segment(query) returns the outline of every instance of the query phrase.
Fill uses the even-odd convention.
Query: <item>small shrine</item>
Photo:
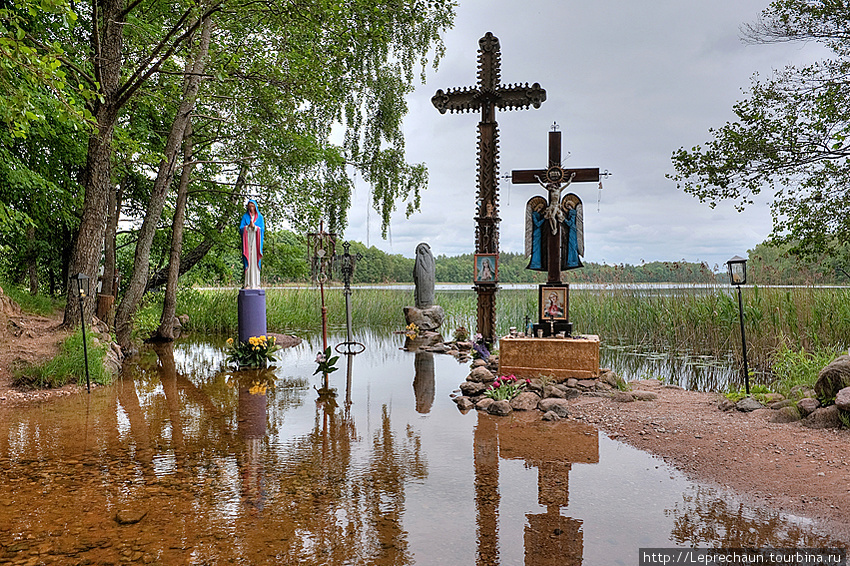
[[[544,169],[512,171],[512,184],[538,184],[546,190],[546,197],[534,196],[527,202],[525,218],[525,252],[529,259],[528,269],[547,272],[547,282],[538,286],[537,322],[530,327],[500,339],[500,374],[531,378],[549,376],[560,382],[569,378],[586,379],[599,377],[599,338],[594,335],[574,336],[569,314],[569,284],[562,281],[561,272],[582,267],[581,258],[584,254],[584,224],[582,199],[574,193],[562,194],[564,190],[574,182],[600,182],[599,168],[567,169],[561,165],[561,133],[554,125],[549,135],[549,153],[548,166]]]

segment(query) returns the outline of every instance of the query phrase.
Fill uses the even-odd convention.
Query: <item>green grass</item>
[[[21,307],[22,311],[35,314],[42,316],[48,316],[53,314],[58,310],[64,308],[64,300],[59,299],[42,295],[32,295],[28,292],[16,286],[4,281],[0,282],[0,286],[5,294]]]
[[[82,336],[80,329],[66,338],[61,345],[59,355],[53,359],[38,365],[30,365],[14,368],[13,373],[13,383],[16,387],[37,388],[45,388],[60,387],[73,382],[81,385],[85,383],[86,375]],[[94,347],[92,336],[88,335],[88,349],[89,371],[91,382],[99,384],[108,384],[111,380],[111,375],[102,362],[108,346],[101,344]]]

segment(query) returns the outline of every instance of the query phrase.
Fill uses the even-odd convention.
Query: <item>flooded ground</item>
[[[262,372],[222,372],[222,344],[195,340],[147,351],[117,385],[35,408],[0,410],[0,564],[109,564],[500,565],[637,564],[639,548],[689,546],[714,547],[828,547],[842,544],[819,535],[807,519],[744,507],[726,495],[691,482],[659,460],[575,422],[546,423],[459,413],[449,396],[469,370],[451,357],[401,351],[399,337],[360,335],[368,350],[355,357],[343,358],[329,378],[337,396],[319,396],[322,376],[313,374],[318,343],[307,343],[282,353],[276,369]]]

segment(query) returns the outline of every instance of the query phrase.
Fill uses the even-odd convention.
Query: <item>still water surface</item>
[[[469,371],[451,357],[401,351],[398,337],[362,334],[367,350],[356,357],[343,358],[329,380],[337,395],[320,397],[321,376],[314,374],[315,340],[282,352],[276,369],[264,372],[224,372],[222,343],[202,339],[147,351],[115,386],[38,407],[0,411],[0,564],[116,564],[493,565],[591,565],[636,564],[640,547],[836,547],[840,543],[820,536],[809,520],[746,507],[713,489],[692,483],[661,461],[576,422],[522,424],[519,418],[495,418],[476,413],[460,414],[449,396]]]

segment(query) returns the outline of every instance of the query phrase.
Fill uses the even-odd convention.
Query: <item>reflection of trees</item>
[[[721,499],[713,489],[697,486],[683,496],[683,502],[665,513],[673,516],[674,524],[670,539],[676,543],[694,547],[701,546],[705,547],[794,548],[836,547],[843,546],[841,542],[811,533],[774,511],[747,508],[742,503]]]

